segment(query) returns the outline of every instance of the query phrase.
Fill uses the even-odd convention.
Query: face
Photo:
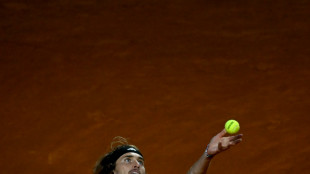
[[[112,172],[115,174],[145,174],[144,160],[142,156],[136,153],[129,152],[124,154],[123,154],[116,162],[115,170]]]

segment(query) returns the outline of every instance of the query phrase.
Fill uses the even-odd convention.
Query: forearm
[[[195,164],[191,167],[187,173],[188,174],[205,174],[207,171],[211,161],[211,158],[206,156],[208,155],[205,153],[203,153],[203,154]]]
[[[226,137],[223,136],[226,134],[226,130],[224,128],[222,131],[212,138],[206,150],[196,163],[193,164],[193,165],[187,173],[188,174],[206,174],[207,171],[211,161],[212,157],[226,150],[231,146],[233,146],[241,142],[242,140],[242,134]]]

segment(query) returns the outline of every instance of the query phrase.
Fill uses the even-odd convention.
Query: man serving
[[[144,158],[142,154],[138,148],[134,145],[128,144],[127,140],[123,138],[117,137],[121,139],[115,143],[120,143],[122,144],[112,148],[112,150],[106,154],[97,162],[93,172],[95,174],[146,174],[144,163]],[[210,162],[214,156],[226,150],[242,141],[242,134],[235,135],[233,136],[229,136],[225,137],[227,132],[224,128],[222,131],[212,138],[205,151],[201,156],[192,166],[186,174],[204,174],[207,172]],[[116,142],[112,142],[112,145]]]

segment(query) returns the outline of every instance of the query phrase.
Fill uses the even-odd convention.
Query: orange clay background
[[[137,145],[145,155],[148,174],[184,174],[194,162],[198,159],[213,136],[222,130],[226,121],[233,118],[239,121],[244,138],[242,143],[215,157],[208,173],[233,174],[243,174],[308,173],[310,168],[309,123],[310,102],[309,98],[310,70],[310,41],[309,37],[310,15],[310,1],[306,0],[144,0],[57,0],[43,1],[1,0],[0,7],[0,116],[1,132],[0,147],[1,151],[0,166],[0,174],[22,173],[27,174],[65,174],[90,173],[97,159],[106,152],[113,138],[118,135],[129,138],[130,143]]]

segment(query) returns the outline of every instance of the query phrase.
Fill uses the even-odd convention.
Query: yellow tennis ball
[[[239,123],[235,120],[228,120],[225,124],[225,130],[228,132],[226,133],[233,134],[237,133],[240,129]]]

